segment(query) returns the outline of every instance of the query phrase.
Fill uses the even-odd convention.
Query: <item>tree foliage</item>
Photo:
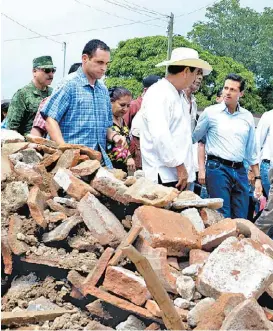
[[[117,85],[126,87],[133,92],[134,97],[140,96],[142,89],[142,79],[151,74],[159,75],[164,78],[165,72],[165,67],[156,68],[155,65],[165,60],[167,56],[167,38],[163,36],[152,36],[154,37],[135,38],[120,42],[115,50],[112,51],[111,58],[111,62],[107,74],[106,85],[109,87]],[[252,112],[262,112],[266,109],[261,105],[261,100],[257,93],[253,73],[248,70],[241,64],[228,57],[218,56],[202,49],[202,48],[180,36],[173,37],[173,48],[182,47],[191,47],[198,51],[201,58],[209,62],[213,67],[213,72],[205,78],[204,82],[200,91],[197,95],[198,104],[200,108],[210,105],[214,102],[217,90],[223,86],[224,79],[226,75],[232,72],[236,73],[244,77],[247,82],[247,87],[245,95],[242,99],[241,104]]]
[[[192,30],[188,35],[189,39],[211,53],[220,56],[228,56],[241,63],[255,74],[255,80],[259,87],[266,90],[273,76],[273,8],[264,8],[264,11],[260,13],[247,7],[245,8],[240,7],[240,0],[223,0],[206,9],[206,21],[202,22],[200,21],[194,24]]]

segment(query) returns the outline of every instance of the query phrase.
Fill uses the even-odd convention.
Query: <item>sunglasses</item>
[[[51,73],[55,73],[56,72],[56,68],[37,68],[40,70],[46,73],[47,74]]]

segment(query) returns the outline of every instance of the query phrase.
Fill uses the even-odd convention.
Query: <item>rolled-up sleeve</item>
[[[193,143],[195,143],[199,141],[205,137],[209,127],[209,120],[207,110],[205,109],[198,119],[197,125],[193,133],[192,137]]]
[[[259,163],[259,159],[258,157],[256,140],[255,131],[255,126],[254,119],[253,117],[250,124],[250,128],[247,142],[246,147],[245,158],[249,165],[254,165]]]
[[[68,109],[69,108],[70,100],[72,95],[71,90],[71,85],[69,81],[67,84],[63,86],[59,89],[54,92],[41,111],[41,114],[45,120],[48,116],[54,119],[58,122],[60,122],[62,118]]]

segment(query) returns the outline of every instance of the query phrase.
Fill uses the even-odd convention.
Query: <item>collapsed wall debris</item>
[[[273,241],[250,222],[242,219],[225,219],[216,211],[224,202],[220,199],[203,199],[188,191],[182,192],[153,183],[147,179],[139,172],[130,177],[118,170],[109,170],[100,166],[101,154],[85,146],[69,144],[58,145],[49,140],[28,135],[25,139],[12,131],[4,130],[1,138],[2,150],[1,188],[2,192],[1,254],[2,258],[2,327],[8,329],[28,328],[38,330],[57,330],[64,329],[87,330],[157,330],[161,329],[180,330],[210,330],[253,329],[268,330],[273,329]],[[262,296],[267,298],[266,304],[259,304]]]

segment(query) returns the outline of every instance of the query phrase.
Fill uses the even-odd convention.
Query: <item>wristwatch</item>
[[[261,176],[255,176],[256,177],[254,177],[256,181],[258,179],[261,180]]]

